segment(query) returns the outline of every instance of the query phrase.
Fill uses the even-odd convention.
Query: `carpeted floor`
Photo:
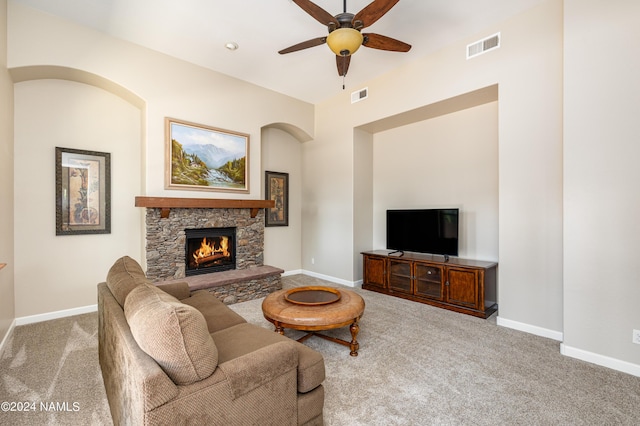
[[[561,356],[558,342],[497,326],[494,318],[483,320],[417,303],[356,289],[365,298],[366,306],[358,339],[360,346],[359,357],[350,357],[348,348],[326,340],[312,337],[304,343],[324,354],[327,373],[324,416],[326,425],[623,425],[640,425],[640,378]],[[28,402],[30,412],[0,412],[0,425],[107,425],[111,423],[97,359],[97,315],[93,313],[53,321],[17,327],[0,358],[0,401]],[[250,322],[272,329],[272,325],[263,318],[259,299],[230,306]],[[302,275],[283,278],[284,287],[304,285],[336,285]],[[330,332],[348,341],[348,328]],[[286,335],[296,338],[302,334],[287,329]]]

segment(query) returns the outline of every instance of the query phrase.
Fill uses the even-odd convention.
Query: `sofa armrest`
[[[218,366],[225,375],[229,384],[232,394],[233,400],[267,383],[289,371],[297,369],[298,363],[298,352],[294,345],[287,342],[278,342],[241,356],[223,363]]]
[[[162,283],[155,284],[158,288],[180,300],[190,297],[190,290],[189,285],[185,282],[179,282],[175,283],[162,284]]]
[[[151,425],[158,424],[255,425],[296,425],[298,416],[297,371],[297,352],[293,342],[277,342],[219,364],[213,374],[207,378],[189,385],[177,385],[179,394],[165,404],[145,413],[144,424]]]

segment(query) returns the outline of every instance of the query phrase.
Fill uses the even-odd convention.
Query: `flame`
[[[225,236],[221,236],[216,248],[216,243],[212,242],[208,243],[205,236],[201,242],[200,248],[194,251],[193,256],[197,265],[200,259],[211,256],[215,254],[221,254],[225,257],[230,257],[229,248],[229,238]]]

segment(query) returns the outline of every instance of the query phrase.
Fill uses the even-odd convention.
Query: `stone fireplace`
[[[188,209],[174,208],[167,219],[161,218],[161,209],[147,209],[146,218],[146,233],[147,275],[150,279],[159,281],[182,278],[186,277],[185,257],[186,229],[217,228],[236,227],[236,269],[243,269],[263,265],[264,229],[264,214],[262,210],[255,218],[251,218],[248,212],[242,209]]]
[[[282,270],[264,265],[264,207],[272,207],[272,201],[258,200],[231,200],[136,197],[136,207],[146,207],[146,249],[147,277],[153,281],[187,281],[192,290],[205,289],[215,294],[228,304],[261,297],[281,287],[280,276]],[[211,247],[211,253],[204,255],[205,262],[212,268],[203,273],[201,263],[189,265],[189,242],[190,238],[196,240],[199,249],[204,238],[208,238],[205,244]],[[225,256],[223,244],[227,245],[226,252],[233,252],[235,268]],[[223,236],[229,240],[223,243]]]

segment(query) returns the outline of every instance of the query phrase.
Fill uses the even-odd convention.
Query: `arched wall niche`
[[[294,125],[287,123],[281,123],[272,123],[263,127],[263,129],[277,129],[285,132],[289,134],[302,143],[310,141],[313,139],[312,136],[300,128]]]
[[[114,82],[96,74],[81,70],[67,67],[55,66],[26,66],[8,69],[14,83],[43,79],[56,79],[72,81],[86,84],[100,88],[113,94],[128,102],[143,111],[146,103],[143,99],[128,89]]]
[[[265,171],[285,173],[288,175],[288,189],[287,194],[288,214],[287,226],[266,227],[264,237],[264,258],[265,264],[279,267],[290,273],[301,270],[302,264],[302,156],[304,142],[310,141],[312,137],[296,126],[286,123],[275,123],[261,128],[261,174],[266,180]],[[266,196],[266,181],[263,180],[262,197]]]
[[[147,133],[146,124],[147,120],[146,113],[146,101],[141,97],[125,87],[99,75],[82,70],[69,67],[45,65],[40,65],[36,66],[31,66],[15,67],[8,70],[14,83],[45,79],[62,80],[85,84],[104,90],[124,100],[139,110],[140,110],[140,124],[141,132],[140,136],[141,158],[146,159],[146,147]],[[141,165],[141,176],[143,188],[146,188],[144,159]]]

